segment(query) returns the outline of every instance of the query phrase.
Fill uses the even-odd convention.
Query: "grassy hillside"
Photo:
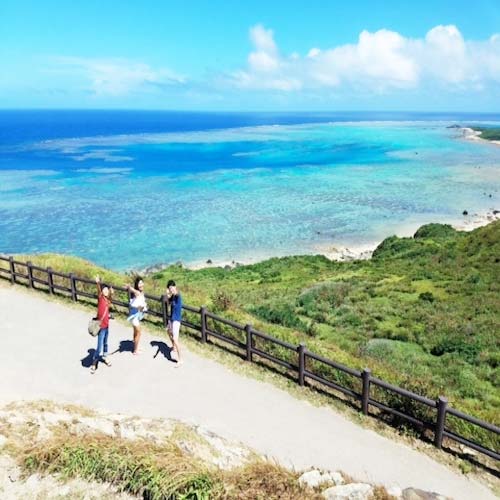
[[[499,360],[500,284],[500,220],[468,233],[456,231],[448,225],[432,224],[421,227],[412,238],[389,237],[380,244],[370,261],[332,262],[322,256],[301,256],[271,259],[260,263],[231,269],[211,268],[193,271],[174,265],[145,279],[148,292],[162,294],[167,279],[174,278],[183,292],[185,302],[191,305],[205,305],[212,311],[244,323],[251,323],[261,330],[294,343],[305,342],[310,350],[359,369],[370,367],[375,376],[432,398],[445,394],[454,407],[498,425],[500,395],[497,389],[500,384]],[[96,272],[93,266],[80,260],[55,256],[38,256],[32,259],[40,264],[90,277]],[[122,284],[128,278],[112,273],[104,273],[105,278]],[[487,445],[498,446],[487,437],[478,435]]]
[[[154,276],[165,280],[171,276],[182,284],[213,309],[236,317],[253,316],[270,325],[264,328],[295,342],[305,341],[310,349],[359,368],[370,367],[377,376],[433,398],[441,394],[447,395],[453,405],[490,421],[498,421],[500,395],[496,389],[500,382],[499,362],[500,284],[500,221],[468,233],[458,232],[446,225],[430,224],[419,229],[413,238],[387,238],[376,250],[372,260],[347,263],[331,262],[320,256],[273,259],[251,266],[243,266],[230,271],[215,268],[192,272],[175,266]]]

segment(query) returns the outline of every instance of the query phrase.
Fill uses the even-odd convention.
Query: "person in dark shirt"
[[[169,280],[167,284],[167,295],[170,308],[170,312],[167,330],[169,336],[172,342],[172,351],[176,353],[177,361],[176,366],[180,366],[182,362],[179,343],[179,335],[182,318],[182,299],[181,295],[177,289],[176,284],[173,280]]]

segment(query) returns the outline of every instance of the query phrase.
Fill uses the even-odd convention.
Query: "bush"
[[[225,291],[221,289],[217,289],[211,298],[212,302],[212,308],[214,313],[225,311],[232,307],[234,303],[232,297]]]
[[[306,327],[305,333],[309,336],[312,337],[316,337],[320,334],[319,333],[316,323],[313,321],[311,321]]]
[[[377,260],[396,256],[400,256],[409,251],[415,249],[415,242],[410,238],[400,238],[396,236],[392,236],[382,241],[373,252],[373,258]]]
[[[328,282],[324,283],[321,283],[306,290],[299,296],[297,301],[299,306],[303,308],[306,314],[319,309],[324,310],[325,308],[328,310],[342,305],[352,290],[352,284],[345,282]]]
[[[430,239],[448,239],[452,237],[456,236],[457,232],[453,227],[447,224],[440,224],[432,223],[421,226],[414,235],[415,239],[429,238]]]
[[[419,294],[419,300],[424,301],[430,302],[430,303],[434,302],[435,298],[433,294],[430,292],[424,292]]]
[[[441,338],[437,344],[430,351],[433,356],[442,356],[447,353],[455,353],[457,354],[468,363],[473,364],[477,362],[481,350],[481,346],[470,341],[466,338],[461,337],[457,337],[455,332],[454,336],[451,335]]]
[[[278,324],[286,327],[297,328],[304,332],[307,328],[307,325],[297,316],[293,307],[289,304],[280,304],[278,305],[263,305],[252,308],[251,312],[262,319],[271,323]]]

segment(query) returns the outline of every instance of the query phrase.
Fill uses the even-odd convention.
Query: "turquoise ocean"
[[[500,147],[483,142],[463,140],[461,126],[500,126],[500,115],[389,113],[196,113],[128,111],[10,111],[0,111],[0,254],[53,252],[76,255],[117,270],[139,269],[158,263],[200,264],[209,259],[215,262],[254,262],[272,256],[319,253],[332,247],[374,244],[393,234],[408,234],[420,225],[428,222],[463,223],[465,209],[471,215],[500,208]]]

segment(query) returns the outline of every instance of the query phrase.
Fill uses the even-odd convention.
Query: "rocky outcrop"
[[[299,478],[299,483],[308,485],[312,488],[316,488],[320,486],[343,485],[345,481],[341,473],[337,472],[323,472],[316,469],[313,469],[302,474]]]
[[[402,493],[401,500],[447,500],[447,498],[434,492],[428,492],[420,489],[414,488],[406,488]]]
[[[27,438],[34,444],[50,439],[54,434],[63,432],[69,436],[84,436],[94,434],[129,440],[142,440],[158,445],[168,441],[173,441],[187,453],[221,469],[230,469],[245,463],[256,455],[250,449],[237,443],[230,442],[199,426],[191,426],[172,419],[153,419],[127,416],[116,414],[89,414],[86,410],[49,404],[45,407],[38,405],[32,407],[28,404],[11,405],[0,411],[0,443],[9,440],[16,442],[24,442]]]
[[[373,488],[371,485],[364,483],[351,483],[351,484],[335,486],[327,489],[322,493],[323,497],[328,500],[368,500],[372,496]]]

